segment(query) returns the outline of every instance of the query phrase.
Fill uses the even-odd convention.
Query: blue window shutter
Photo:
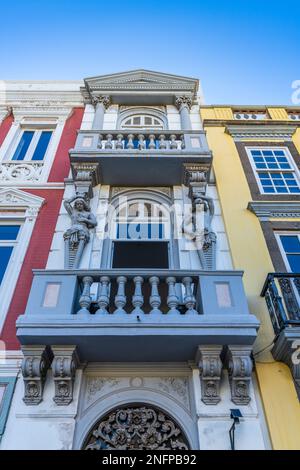
[[[24,160],[26,154],[34,134],[34,132],[32,131],[24,131],[22,135],[18,145],[12,158],[12,160]]]
[[[41,134],[38,142],[32,157],[32,160],[38,161],[42,161],[43,160],[45,155],[52,135],[52,131],[43,131]]]

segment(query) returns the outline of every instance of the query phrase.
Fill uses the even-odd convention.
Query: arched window
[[[121,129],[148,129],[161,130],[165,128],[163,120],[156,116],[148,114],[135,114],[125,117],[121,122]]]

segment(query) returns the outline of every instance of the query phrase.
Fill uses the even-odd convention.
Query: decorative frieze
[[[283,202],[259,201],[255,202],[249,202],[247,209],[252,212],[262,221],[267,221],[271,218],[300,218],[300,203],[291,201]]]
[[[40,180],[43,168],[43,163],[31,162],[5,162],[0,164],[0,181],[5,182],[34,182]]]
[[[234,141],[252,140],[256,141],[261,139],[266,140],[270,139],[275,140],[291,141],[293,136],[297,129],[297,126],[289,125],[277,125],[273,124],[267,125],[261,125],[255,122],[251,125],[245,125],[241,123],[238,125],[228,125],[226,128],[226,132],[233,137]]]
[[[251,357],[252,348],[245,346],[228,346],[226,354],[225,362],[228,369],[229,378],[231,390],[231,400],[237,405],[247,405],[251,401],[250,392],[250,387],[253,365]]]
[[[61,406],[68,405],[73,401],[73,390],[76,370],[79,364],[78,357],[76,351],[76,346],[63,346],[57,347],[53,346],[52,349],[54,356],[52,364],[52,369],[55,388],[55,395],[53,399],[56,404]]]
[[[222,363],[220,356],[222,350],[222,346],[199,346],[198,351],[196,358],[196,362],[199,367],[201,382],[201,392],[202,400],[205,404],[210,405],[216,405],[221,401],[220,394],[220,386],[222,367]]]
[[[24,395],[23,400],[26,405],[37,405],[42,401],[44,385],[46,378],[47,372],[50,366],[53,356],[50,348],[43,346],[22,346],[22,351],[24,356],[21,367],[24,383]]]

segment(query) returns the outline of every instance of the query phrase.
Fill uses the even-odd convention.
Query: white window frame
[[[13,251],[4,275],[0,288],[0,335],[2,330],[10,305],[23,263],[39,211],[44,202],[43,198],[25,192],[15,188],[4,188],[0,190],[0,223],[4,225],[21,225],[17,239],[17,243]]]
[[[269,193],[265,192],[262,185],[259,177],[259,173],[265,172],[266,173],[283,173],[287,172],[294,173],[296,180],[298,184],[298,188],[300,189],[300,174],[299,170],[294,161],[288,147],[278,146],[279,147],[262,146],[264,147],[248,146],[245,148],[253,171],[261,194],[271,196],[276,196],[278,197],[290,195],[295,196],[295,197],[300,196],[300,193],[291,193],[289,192],[285,193],[281,193],[275,192]],[[254,150],[261,151],[265,150],[274,151],[284,151],[289,163],[291,167],[290,169],[278,169],[257,169],[255,165],[251,151],[256,151]]]
[[[152,130],[150,129],[157,130],[164,130],[164,125],[163,121],[159,118],[150,114],[144,113],[138,113],[127,116],[123,119],[121,123],[121,129],[146,129]],[[156,124],[150,125],[146,125],[145,122],[145,118],[148,117],[152,118],[152,120],[156,119],[156,120],[160,121],[160,125],[154,125]],[[140,116],[141,120],[141,124],[137,124],[127,125],[124,123],[130,119],[134,120],[133,119]]]
[[[9,260],[6,269],[1,283],[0,285],[1,287],[2,283],[7,282],[6,280],[7,272],[11,263],[14,261],[14,254],[16,250],[16,248],[20,240],[22,230],[23,220],[17,221],[19,220],[1,218],[0,216],[0,227],[4,225],[7,226],[20,226],[20,228],[16,239],[12,240],[1,240],[0,238],[0,247],[13,247],[13,249]]]
[[[277,231],[279,232],[275,232],[275,236],[280,252],[287,270],[290,273],[292,273],[291,267],[290,267],[288,259],[282,243],[280,237],[283,236],[297,236],[300,242],[300,232],[294,231],[296,232],[290,231]]]
[[[47,159],[48,155],[48,150],[50,146],[52,141],[55,128],[45,128],[39,129],[27,127],[23,127],[15,140],[14,141],[10,151],[6,155],[5,161],[9,161],[18,163],[19,162],[31,162],[32,158],[37,146],[39,139],[43,131],[52,132],[52,134],[47,147],[46,151],[42,160],[34,160],[34,163],[43,163]],[[13,157],[21,139],[25,131],[34,132],[32,139],[23,160],[13,160]]]

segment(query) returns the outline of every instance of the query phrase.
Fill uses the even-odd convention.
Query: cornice
[[[232,125],[227,123],[225,132],[233,137],[235,141],[249,140],[272,139],[288,141],[292,140],[292,136],[293,136],[298,127],[298,126],[293,123],[288,124],[285,120],[283,125],[277,122],[273,124],[269,121],[264,124],[259,123],[243,125],[237,124]]]
[[[260,201],[255,202],[249,202],[247,209],[253,213],[262,221],[267,221],[271,218],[300,218],[300,202],[276,202]]]

